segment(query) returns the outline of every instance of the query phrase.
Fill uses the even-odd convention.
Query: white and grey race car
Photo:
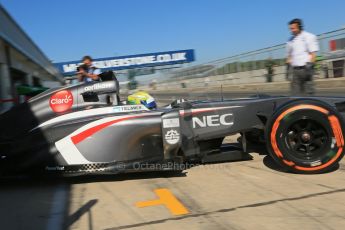
[[[192,101],[174,102],[169,106],[149,111],[144,105],[128,105],[121,103],[119,95],[119,84],[115,77],[109,75],[100,82],[86,83],[49,90],[38,95],[28,101],[13,108],[0,116],[0,175],[23,173],[58,173],[63,175],[102,174],[154,170],[182,170],[179,166],[192,162],[212,162],[226,160],[239,160],[246,156],[248,144],[263,141],[269,153],[278,164],[290,171],[300,173],[320,173],[333,169],[344,156],[344,125],[345,97],[265,97],[212,101]],[[241,132],[242,147],[234,148],[223,144],[224,137]]]

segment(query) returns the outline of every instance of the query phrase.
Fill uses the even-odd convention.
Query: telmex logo
[[[126,105],[124,106],[116,106],[112,109],[116,112],[122,112],[139,111],[148,110],[145,106],[141,105]]]
[[[52,95],[50,99],[50,106],[53,111],[57,113],[64,112],[68,110],[72,107],[73,103],[73,96],[70,91],[66,90],[62,90]]]
[[[141,110],[142,108],[142,106],[140,105],[133,105],[135,106],[131,106],[125,107],[124,105],[123,110],[126,111],[137,110]]]
[[[223,125],[228,126],[229,126],[233,125],[234,121],[233,123],[234,119],[233,114],[224,114],[222,115],[215,115],[203,116],[201,119],[197,117],[193,117],[192,120],[193,124],[193,128],[199,127],[203,128],[204,127],[215,127]]]

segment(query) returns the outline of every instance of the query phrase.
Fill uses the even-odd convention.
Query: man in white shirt
[[[318,42],[316,36],[310,33],[303,30],[302,20],[298,19],[294,19],[289,22],[289,28],[293,36],[289,40],[287,43],[287,64],[289,64],[293,70],[293,78],[291,83],[291,87],[292,95],[311,95],[314,93],[313,78],[314,63],[315,63],[317,51],[319,50]]]
[[[78,67],[77,71],[78,79],[81,82],[88,82],[99,81],[99,74],[101,73],[100,69],[96,68],[92,63],[93,59],[89,56],[84,56],[82,60],[83,64],[82,65]]]

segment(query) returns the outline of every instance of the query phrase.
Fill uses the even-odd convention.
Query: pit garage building
[[[1,4],[0,6],[0,113],[5,111],[15,104],[21,102],[26,99],[18,93],[18,87],[22,86],[31,87],[40,87],[44,86],[48,87],[59,86],[64,82],[63,77],[39,48],[21,28],[9,14]]]

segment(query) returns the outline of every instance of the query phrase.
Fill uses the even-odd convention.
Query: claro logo
[[[233,114],[225,114],[221,115],[213,115],[205,116],[201,117],[201,119],[197,117],[193,117],[192,120],[193,124],[193,128],[199,127],[203,128],[204,127],[215,127],[223,125],[225,126],[229,126],[233,125],[234,121],[233,123],[234,119]]]
[[[54,94],[50,97],[50,106],[53,111],[57,113],[65,112],[71,108],[73,104],[73,96],[71,92],[67,90],[62,90],[64,91],[60,91]]]

